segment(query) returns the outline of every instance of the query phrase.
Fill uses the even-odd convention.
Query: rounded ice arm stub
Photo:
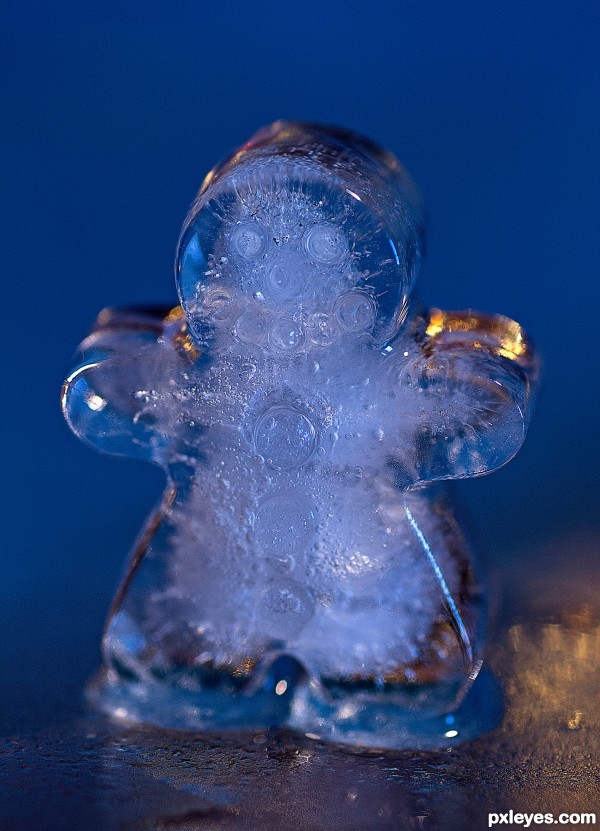
[[[76,356],[77,363],[64,382],[61,397],[62,410],[69,426],[82,441],[107,454],[137,458],[162,464],[164,460],[164,448],[169,434],[168,409],[163,406],[167,391],[164,387],[169,374],[197,357],[197,351],[189,344],[180,307],[140,307],[136,308],[106,308],[99,314],[90,334],[80,345]]]
[[[412,414],[410,449],[395,460],[399,478],[405,487],[440,480],[474,477],[494,471],[512,459],[523,443],[532,413],[540,367],[539,357],[520,325],[506,316],[481,314],[471,311],[447,312],[432,308],[420,323],[420,355],[400,368],[395,379],[404,400],[408,397]]]

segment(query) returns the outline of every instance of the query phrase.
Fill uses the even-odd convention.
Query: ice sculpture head
[[[238,341],[284,355],[330,345],[341,338],[369,338],[379,346],[392,338],[402,324],[424,247],[423,207],[420,195],[408,175],[393,156],[366,139],[341,130],[291,122],[278,122],[264,129],[207,176],[184,224],[177,252],[176,282],[191,334],[198,342],[221,338],[224,347],[233,334]]]

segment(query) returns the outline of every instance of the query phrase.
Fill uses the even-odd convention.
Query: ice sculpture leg
[[[381,488],[379,508],[386,522],[397,526],[384,528],[389,550],[376,566],[358,558],[350,564],[333,563],[312,572],[288,557],[262,558],[249,570],[243,558],[224,557],[231,536],[226,525],[215,521],[207,491],[193,488],[182,502],[170,491],[141,539],[109,620],[103,645],[108,671],[96,695],[104,707],[141,720],[191,729],[267,727],[282,724],[339,741],[377,745],[417,742],[414,722],[427,718],[435,724],[458,706],[480,664],[472,649],[481,620],[479,588],[471,569],[469,551],[445,502],[427,495],[405,495]],[[348,545],[356,529],[348,528],[341,546]]]

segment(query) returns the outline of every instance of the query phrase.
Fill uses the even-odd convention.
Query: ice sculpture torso
[[[76,433],[103,451],[145,458],[163,466],[169,484],[162,504],[142,534],[108,620],[104,648],[108,671],[103,686],[131,717],[191,728],[287,724],[311,733],[363,744],[402,744],[403,713],[449,711],[461,698],[479,670],[480,595],[468,550],[438,481],[487,473],[511,459],[523,440],[537,363],[519,325],[501,316],[421,311],[410,297],[423,247],[422,203],[414,184],[392,156],[361,137],[312,125],[278,123],[262,131],[207,178],[183,228],[176,263],[181,306],[170,312],[110,309],[102,313],[64,390],[64,412]]]

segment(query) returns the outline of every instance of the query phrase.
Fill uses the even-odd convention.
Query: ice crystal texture
[[[163,467],[168,483],[163,501],[141,535],[107,623],[103,647],[107,669],[98,695],[106,708],[131,718],[190,728],[286,724],[312,734],[360,744],[403,746],[415,736],[414,718],[428,719],[458,706],[479,669],[481,599],[470,556],[442,482],[487,473],[508,461],[523,443],[537,361],[519,324],[500,316],[422,310],[411,295],[424,247],[423,209],[418,190],[394,157],[364,138],[335,129],[279,121],[260,132],[207,177],[184,224],[177,255],[176,278],[181,305],[172,310],[104,310],[82,348],[81,360],[64,385],[63,410],[74,432],[101,451],[146,459]]]

